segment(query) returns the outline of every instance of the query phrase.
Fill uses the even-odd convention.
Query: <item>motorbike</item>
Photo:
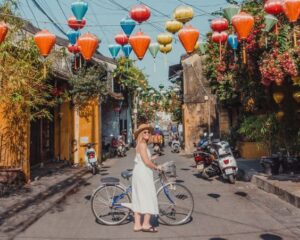
[[[117,150],[117,156],[120,157],[125,157],[126,155],[126,148],[125,144],[122,139],[122,137],[119,137],[118,141]]]
[[[112,158],[116,156],[117,156],[118,152],[117,154],[118,145],[118,141],[117,138],[111,135],[112,139],[111,138],[110,150],[109,148],[110,157]]]
[[[153,147],[154,154],[156,154],[160,156],[162,155],[162,153],[161,148],[159,143],[155,143],[154,142]]]
[[[178,135],[175,135],[172,140],[170,144],[171,150],[171,152],[175,153],[179,153],[180,151],[181,146]]]
[[[200,139],[199,143],[198,144],[194,143],[194,147],[196,148],[196,151],[193,152],[194,159],[198,172],[201,173],[203,172],[204,168],[210,165],[213,159],[213,155],[210,152],[208,146],[209,140],[207,137],[207,133],[204,133],[204,137]]]
[[[235,183],[238,170],[237,164],[230,147],[229,143],[226,141],[214,141],[209,148],[210,152],[215,156],[215,158],[208,167],[204,168],[202,175],[205,178],[209,178],[218,175],[222,175],[223,178],[227,180],[232,184],[234,184]]]
[[[87,144],[86,145],[85,158],[86,164],[88,168],[92,173],[94,176],[98,171],[98,163],[95,149],[92,147],[96,144],[94,143],[89,143]]]

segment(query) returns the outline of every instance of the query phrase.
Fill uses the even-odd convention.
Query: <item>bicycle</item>
[[[163,165],[163,171],[159,172],[158,178],[155,179],[155,185],[159,181],[161,185],[157,191],[159,213],[158,218],[162,224],[171,225],[180,225],[188,222],[191,218],[194,207],[194,200],[191,192],[187,187],[175,181],[169,181],[167,175],[174,176],[176,175],[176,168],[174,162],[168,162]],[[127,186],[127,187],[122,184],[118,178],[110,177],[106,177],[101,180],[103,184],[94,191],[91,198],[91,205],[92,211],[98,222],[107,225],[118,225],[124,222],[132,211],[131,208],[131,193],[132,189],[131,185]],[[129,180],[132,175],[132,171],[126,170],[121,173],[121,176],[125,179]]]

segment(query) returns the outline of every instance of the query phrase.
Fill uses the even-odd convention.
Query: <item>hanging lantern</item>
[[[273,93],[273,97],[274,101],[278,104],[281,104],[284,98],[284,94],[281,92],[275,92]]]
[[[265,16],[265,24],[264,31],[268,32],[275,26],[278,21],[278,19],[274,16],[269,14]]]
[[[161,83],[159,86],[159,89],[163,89],[164,87],[163,83],[162,85]]]
[[[157,42],[161,45],[165,46],[171,43],[172,43],[173,38],[171,34],[167,33],[160,33],[162,34],[158,34],[157,38]]]
[[[73,30],[71,30],[67,32],[67,36],[69,40],[69,41],[72,45],[76,44],[77,41],[80,35],[80,32]]]
[[[150,9],[146,6],[141,4],[133,7],[130,12],[130,17],[134,20],[139,23],[141,23],[148,20],[150,18],[151,14]]]
[[[294,23],[297,22],[300,12],[300,0],[284,0],[283,3],[283,11],[286,16],[289,20],[290,23]]]
[[[194,51],[196,51],[200,49],[200,45],[199,41],[197,41],[194,48]]]
[[[0,44],[3,42],[6,36],[7,35],[8,29],[7,25],[3,22],[1,22],[0,25]]]
[[[78,21],[81,21],[85,15],[88,9],[88,3],[87,3],[83,1],[78,1],[71,4],[71,9],[74,15]]]
[[[170,44],[164,46],[162,45],[161,44],[159,49],[160,51],[161,52],[165,54],[169,53],[172,49],[172,45]]]
[[[124,56],[128,58],[132,51],[132,49],[131,45],[127,44],[123,46],[122,45],[122,50],[124,54]]]
[[[39,49],[40,53],[43,57],[47,57],[52,49],[56,42],[56,36],[48,31],[49,30],[43,30],[35,34],[34,39],[34,40],[36,44]]]
[[[97,37],[90,33],[86,33],[79,37],[77,44],[78,44],[80,51],[85,60],[90,60],[98,47],[99,43],[99,41]]]
[[[77,44],[73,45],[69,44],[68,47],[68,51],[71,53],[76,54],[80,52],[79,48]]]
[[[269,87],[271,85],[271,81],[267,80],[263,79],[265,80],[262,80],[261,82],[265,87]]]
[[[195,45],[198,40],[199,36],[199,31],[191,26],[187,26],[185,27],[179,31],[178,36],[181,42],[187,53],[192,53],[194,50]]]
[[[227,20],[231,22],[232,21],[232,17],[235,15],[237,15],[240,11],[240,7],[236,5],[232,4],[227,5],[225,8],[223,8],[225,18],[227,18]]]
[[[283,111],[280,111],[276,113],[276,118],[278,121],[282,121],[285,114]]]
[[[294,100],[298,103],[300,103],[300,91],[296,91],[298,92],[294,92],[293,95]]]
[[[120,21],[120,23],[121,27],[126,35],[129,36],[130,36],[136,25],[136,22],[130,18],[128,17],[125,18]]]
[[[265,3],[264,8],[264,9],[268,14],[272,14],[275,15],[279,14],[283,12],[282,1],[283,0],[269,0]]]
[[[120,33],[116,35],[115,38],[116,43],[122,46],[129,43],[128,42],[129,39],[127,35],[123,33]]]
[[[83,19],[80,21],[79,21],[73,16],[72,16],[68,18],[68,26],[74,30],[78,30],[83,28],[86,24],[86,20],[84,19]]]
[[[234,34],[230,34],[228,37],[228,42],[230,46],[233,50],[237,50],[238,46],[238,39],[236,35]]]
[[[176,8],[173,14],[173,17],[178,21],[183,23],[184,24],[192,19],[194,15],[194,12],[192,7],[183,5]]]
[[[213,31],[220,32],[224,31],[228,29],[228,23],[227,19],[223,18],[215,18],[217,19],[213,19],[210,26]]]
[[[158,53],[160,47],[158,43],[152,43],[150,44],[148,49],[153,58],[155,59]]]
[[[113,44],[108,46],[109,48],[109,50],[111,54],[114,59],[117,57],[119,52],[121,48],[121,46],[116,44]]]
[[[245,41],[249,35],[253,28],[254,24],[254,19],[251,15],[244,12],[242,12],[232,17],[232,24],[236,31],[239,38],[240,39]],[[246,54],[245,43],[244,41],[243,48],[243,63],[246,64]]]
[[[300,83],[300,76],[292,76],[291,78],[294,84],[296,84]]]
[[[220,44],[218,43],[224,44],[227,40],[228,36],[227,32],[220,32],[222,33],[217,32],[213,32],[212,37],[213,42],[217,43]]]
[[[177,33],[181,28],[182,30],[183,24],[183,23],[176,20],[170,20],[166,22],[165,25],[165,29],[169,32],[173,34]]]
[[[151,38],[147,35],[146,35],[142,32],[137,32],[137,33],[131,36],[130,35],[129,42],[132,48],[139,60],[142,60],[148,48],[151,41]]]

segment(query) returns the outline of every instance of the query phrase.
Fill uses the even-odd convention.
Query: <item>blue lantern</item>
[[[78,1],[71,4],[71,9],[75,17],[78,21],[81,21],[85,15],[88,9],[88,3],[82,1]]]
[[[128,58],[132,51],[132,49],[131,45],[127,44],[123,46],[122,49],[122,50],[124,54],[124,56]]]
[[[111,54],[114,59],[116,58],[121,48],[121,46],[116,44],[111,44],[113,45],[109,45],[109,50]]]
[[[238,39],[236,35],[234,34],[230,34],[228,37],[228,42],[231,47],[233,50],[237,50],[238,46]]]
[[[120,23],[121,27],[126,35],[129,36],[130,36],[136,25],[136,22],[130,18],[129,17],[125,17],[127,18],[122,19]]]
[[[67,36],[69,40],[69,42],[73,45],[75,45],[77,41],[78,37],[79,39],[80,33],[79,31],[71,30],[67,32]]]

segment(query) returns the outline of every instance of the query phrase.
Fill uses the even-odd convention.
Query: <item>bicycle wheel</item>
[[[157,194],[158,200],[159,214],[159,218],[164,224],[171,225],[178,225],[183,224],[190,220],[194,207],[194,202],[192,194],[188,189],[188,188],[178,183],[174,182],[171,182],[164,185],[158,190]]]
[[[125,203],[132,203],[129,195],[125,193],[125,189],[118,185],[113,185],[109,186],[105,185],[97,189],[92,196],[91,201],[91,205],[92,211],[97,220],[102,223],[108,225],[116,225],[120,224],[127,219],[131,209],[125,207],[120,204]]]

